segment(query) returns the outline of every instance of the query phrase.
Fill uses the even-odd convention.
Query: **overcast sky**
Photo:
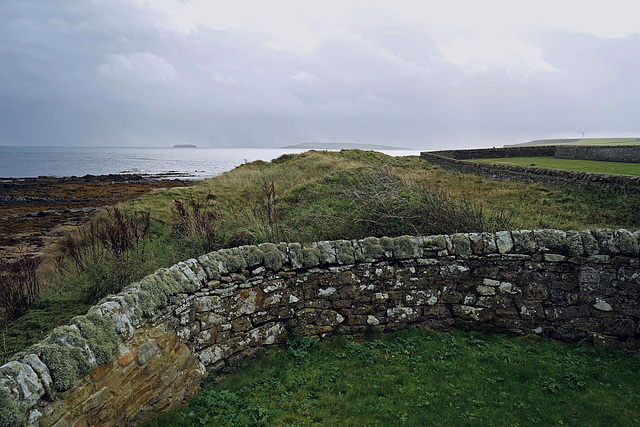
[[[615,136],[640,136],[640,27],[637,0],[433,1],[374,0],[270,1],[155,0],[0,0],[0,145],[165,146],[188,142],[203,147],[274,147],[303,142],[340,142],[381,144],[423,149],[492,146],[544,138]]]

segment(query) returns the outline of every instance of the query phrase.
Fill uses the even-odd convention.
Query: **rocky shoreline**
[[[30,178],[0,178],[0,261],[11,261],[25,254],[32,256],[41,256],[45,246],[61,236],[67,231],[83,223],[100,210],[126,200],[137,197],[156,189],[187,186],[192,185],[195,181],[175,178],[169,179],[164,175],[118,174],[108,175],[87,175],[80,177],[73,176],[60,178],[45,176]]]

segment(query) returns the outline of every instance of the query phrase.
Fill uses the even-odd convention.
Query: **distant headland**
[[[369,144],[347,143],[302,143],[280,147],[287,149],[333,149],[337,150],[346,149],[353,149],[376,150],[409,150],[409,148]]]
[[[197,146],[192,144],[177,144],[172,147],[174,148],[197,148]]]

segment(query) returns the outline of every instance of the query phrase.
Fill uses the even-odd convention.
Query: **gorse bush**
[[[116,293],[133,281],[141,267],[145,262],[145,248],[149,239],[150,213],[140,212],[128,213],[117,208],[107,208],[105,213],[66,237],[62,250],[62,256],[58,262],[59,269],[64,273],[65,264],[63,259],[70,258],[77,273],[86,275],[87,280],[83,290],[88,301],[96,301],[110,293]]]

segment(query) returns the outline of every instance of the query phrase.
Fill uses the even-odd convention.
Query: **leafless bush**
[[[145,252],[147,241],[150,237],[150,214],[146,212],[138,212],[128,213],[115,207],[106,209],[105,214],[98,217],[78,230],[68,235],[62,248],[64,256],[71,259],[77,272],[88,274],[90,281],[85,287],[88,300],[94,301],[110,293],[117,292],[132,281],[137,269],[145,260]],[[58,261],[58,265],[61,270],[64,266],[64,262]]]
[[[404,180],[396,176],[387,168],[376,170],[368,170],[358,174],[352,181],[341,187],[346,197],[350,197],[350,208],[352,221],[361,225],[363,235],[440,234],[450,234],[460,232],[477,232],[504,229],[509,226],[510,218],[505,211],[494,211],[488,212],[479,204],[466,199],[457,197],[442,190],[432,188],[423,182]]]
[[[174,199],[172,208],[173,230],[182,240],[185,245],[200,253],[210,252],[221,247],[222,239],[218,227],[218,225],[221,219],[221,215],[218,210],[211,206],[212,202],[215,198],[214,194],[208,193],[204,199],[197,196],[191,196],[185,201],[178,199]]]
[[[39,296],[40,290],[40,284],[36,272],[41,259],[24,255],[14,262],[4,262],[0,263],[0,309],[2,317],[2,323],[6,324],[23,314],[25,310],[36,302]]]

